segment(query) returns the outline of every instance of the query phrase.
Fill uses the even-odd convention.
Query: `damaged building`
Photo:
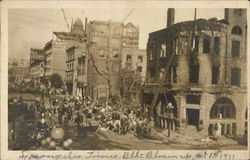
[[[225,17],[222,21],[215,18],[209,19],[196,19],[193,21],[187,21],[174,24],[174,9],[168,9],[167,27],[161,30],[150,33],[147,45],[147,78],[144,89],[143,102],[144,109],[149,111],[150,117],[154,119],[158,127],[166,128],[166,118],[163,116],[166,111],[166,106],[170,101],[174,107],[173,111],[176,129],[181,133],[192,130],[202,133],[211,134],[211,130],[216,123],[220,122],[222,127],[222,135],[243,135],[247,133],[247,37],[247,14],[246,9],[225,9]]]
[[[107,21],[90,21],[87,26],[87,31],[88,41],[87,52],[89,56],[88,61],[87,77],[87,81],[88,85],[86,89],[85,94],[90,96],[96,99],[107,99],[110,95],[115,96],[119,95],[121,86],[120,81],[120,77],[121,71],[124,66],[122,65],[124,54],[128,54],[132,56],[134,53],[143,52],[138,49],[139,43],[139,28],[130,23],[125,24],[121,22]]]

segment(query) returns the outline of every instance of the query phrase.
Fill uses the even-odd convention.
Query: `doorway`
[[[187,125],[192,125],[198,127],[199,125],[199,117],[200,119],[199,115],[200,113],[199,109],[186,109],[186,119]]]

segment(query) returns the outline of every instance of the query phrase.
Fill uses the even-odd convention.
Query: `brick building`
[[[89,61],[88,66],[88,73],[87,78],[88,86],[86,92],[86,94],[91,96],[95,99],[103,98],[107,98],[110,92],[113,95],[120,95],[120,72],[122,68],[122,57],[123,51],[126,47],[132,50],[138,50],[139,38],[139,27],[134,26],[132,23],[124,24],[120,22],[102,21],[90,21],[87,26],[88,44]]]
[[[168,18],[167,27],[161,30],[150,33],[147,46],[147,79],[144,94],[144,106],[150,110],[150,116],[155,119],[158,126],[165,128],[166,120],[163,115],[166,111],[165,107],[168,102],[172,103],[174,107],[173,111],[179,131],[183,133],[191,128],[196,129],[202,133],[211,134],[211,129],[216,123],[220,122],[222,126],[222,135],[244,135],[247,121],[247,48],[247,15],[246,9],[225,9],[225,17],[222,21],[215,18],[206,20],[200,19],[174,24],[174,8],[168,11]]]

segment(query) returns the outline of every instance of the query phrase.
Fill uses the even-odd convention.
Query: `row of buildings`
[[[43,49],[31,49],[30,63],[32,74],[36,77],[48,77],[55,73],[59,73],[65,82],[69,94],[74,95],[89,95],[97,99],[108,96],[110,94],[117,95],[121,93],[121,84],[122,70],[129,68],[140,74],[143,78],[144,83],[142,91],[142,106],[145,111],[149,111],[151,118],[155,120],[157,125],[164,128],[166,124],[166,106],[170,101],[174,107],[173,112],[180,132],[184,133],[193,129],[207,134],[211,134],[215,124],[220,122],[222,125],[222,135],[242,135],[247,133],[247,36],[247,13],[245,9],[225,9],[225,18],[219,21],[215,18],[209,19],[196,19],[193,21],[187,21],[175,24],[174,22],[175,14],[175,9],[168,9],[167,27],[161,30],[150,33],[147,45],[147,51],[138,49],[139,39],[139,28],[135,26],[131,23],[125,24],[119,22],[103,21],[86,21],[84,26],[81,20],[77,19],[72,27],[71,32],[54,32],[52,40],[46,44]]]
[[[50,76],[55,73],[61,75],[69,95],[83,96],[84,95],[91,96],[95,99],[103,98],[109,96],[109,94],[115,95],[119,95],[121,86],[121,73],[123,69],[127,68],[140,74],[143,80],[146,76],[146,51],[139,49],[139,27],[137,27],[131,23],[124,24],[120,22],[104,21],[87,21],[86,18],[84,26],[80,19],[77,19],[72,26],[70,32],[53,32],[53,36],[52,40],[45,44],[44,48],[40,49],[31,48],[30,53],[30,74],[34,81],[38,82],[42,79],[46,79],[49,80]]]

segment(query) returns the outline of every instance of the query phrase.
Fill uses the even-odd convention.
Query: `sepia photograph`
[[[8,151],[44,151],[93,150],[160,150],[248,150],[248,66],[247,46],[248,42],[248,8],[236,7],[196,7],[148,6],[126,5],[127,1],[121,8],[115,5],[87,7],[83,5],[76,8],[71,8],[66,5],[59,7],[43,7],[39,8],[17,7],[7,9],[7,39],[6,70],[8,82],[4,83],[7,91],[6,98],[6,114],[1,111],[1,115],[6,115],[6,122],[1,118],[1,124],[5,124],[7,128],[6,137]]]

